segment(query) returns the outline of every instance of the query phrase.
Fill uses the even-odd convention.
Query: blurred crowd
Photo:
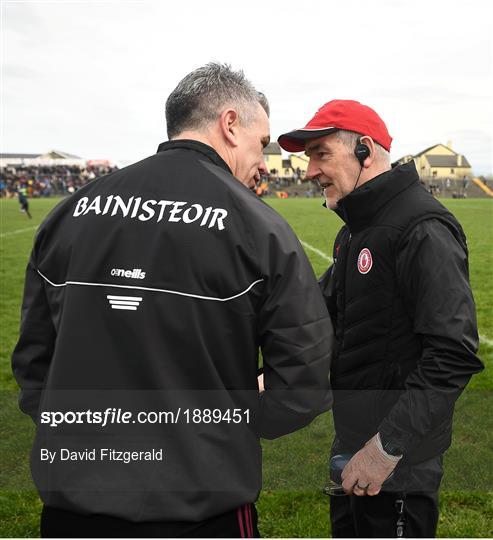
[[[15,196],[16,192],[20,191],[28,197],[40,197],[56,195],[66,195],[72,193],[95,178],[109,173],[117,169],[117,167],[101,166],[94,165],[83,167],[78,166],[55,165],[51,166],[11,166],[2,168],[0,175],[0,196],[9,198]]]
[[[0,173],[0,196],[10,198],[15,196],[18,191],[28,197],[46,197],[72,194],[84,185],[96,178],[114,171],[117,167],[94,165],[83,167],[75,165],[68,166],[64,165],[40,166],[14,166],[4,167]],[[257,187],[256,191],[259,196],[277,195],[281,197],[289,195],[311,197],[319,194],[318,186],[313,182],[302,183],[303,175],[301,171],[295,171],[291,177],[280,176],[275,170],[263,176]]]
[[[317,181],[305,181],[304,175],[304,171],[296,170],[289,176],[280,176],[277,170],[274,169],[266,175],[262,175],[261,180],[257,186],[256,191],[257,195],[263,197],[271,195],[275,195],[281,198],[286,198],[290,196],[316,197],[322,193]]]
[[[15,196],[17,192],[21,192],[28,197],[42,197],[58,195],[68,195],[73,193],[93,179],[115,171],[119,167],[97,164],[91,164],[84,167],[76,165],[49,165],[11,166],[3,167],[0,171],[0,197],[10,198]],[[283,176],[275,168],[262,177],[256,189],[257,195],[264,197],[269,195],[284,198],[291,196],[315,197],[321,195],[320,187],[316,181],[305,181],[304,172],[299,169],[291,171],[291,176]],[[461,179],[421,179],[423,184],[436,198],[441,196],[459,198],[467,197],[467,192],[470,185],[470,178],[465,177]],[[481,176],[480,178],[487,187],[493,186],[493,180]]]

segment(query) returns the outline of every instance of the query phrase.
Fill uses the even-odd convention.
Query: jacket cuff
[[[378,430],[382,444],[389,442],[394,446],[402,450],[405,455],[411,447],[416,443],[416,437],[412,434],[397,428],[388,421],[385,418],[378,427]]]
[[[20,391],[19,400],[19,407],[21,411],[30,416],[35,423],[37,423],[39,412],[40,400],[41,402],[42,389],[24,389]]]

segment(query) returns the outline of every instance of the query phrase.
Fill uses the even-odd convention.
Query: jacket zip
[[[347,243],[345,256],[344,267],[344,284],[343,295],[344,293],[343,300],[343,308],[344,308],[342,321],[341,336],[342,336],[341,343],[341,350],[344,346],[345,334],[345,325],[346,307],[347,289],[346,291],[347,283],[347,267],[349,255],[351,241],[352,237],[352,233],[350,232],[348,227],[349,237]]]
[[[344,282],[342,290],[342,296],[343,294],[342,303],[343,311],[341,312],[342,318],[340,322],[338,321],[340,336],[337,346],[337,353],[334,359],[335,360],[334,364],[339,360],[340,354],[343,349],[344,345],[344,331],[345,325],[346,303],[346,278],[348,259],[350,245],[352,237],[351,231],[349,233],[349,237],[345,246],[343,270],[341,274],[341,278]],[[335,364],[332,370],[337,371],[335,368]],[[335,307],[338,309],[337,302]]]

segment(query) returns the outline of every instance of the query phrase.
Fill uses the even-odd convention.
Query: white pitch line
[[[0,236],[1,238],[15,235],[30,231],[36,230],[39,227],[35,226],[37,227],[32,227],[21,229],[16,230],[4,233],[1,233]]]
[[[329,256],[320,250],[300,239],[300,243],[307,249],[312,251],[328,262],[333,263],[333,258]]]

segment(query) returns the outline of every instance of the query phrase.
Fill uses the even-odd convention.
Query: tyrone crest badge
[[[373,263],[371,252],[368,248],[363,248],[359,254],[357,263],[358,271],[362,274],[367,274],[371,270]]]

